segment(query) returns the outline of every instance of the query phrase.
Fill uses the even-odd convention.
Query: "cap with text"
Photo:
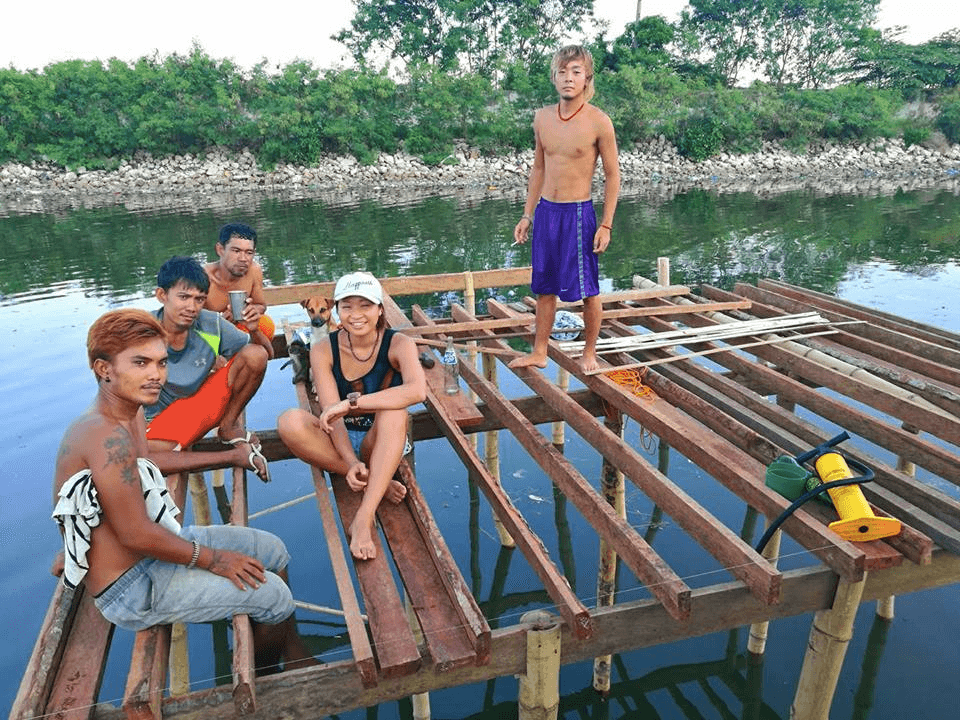
[[[367,272],[354,272],[341,277],[337,282],[334,293],[334,301],[338,302],[346,297],[359,296],[378,304],[382,304],[383,291],[379,281],[371,274]]]

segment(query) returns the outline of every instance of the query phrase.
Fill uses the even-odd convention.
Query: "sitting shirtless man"
[[[64,537],[65,553],[54,569],[70,588],[83,583],[103,616],[118,626],[135,631],[159,624],[213,621],[244,612],[254,621],[258,667],[275,666],[281,655],[286,659],[286,668],[312,661],[295,630],[293,598],[282,577],[290,556],[280,538],[252,528],[228,526],[182,527],[175,518],[180,512],[167,493],[162,472],[176,472],[223,464],[224,456],[241,463],[246,448],[238,447],[207,453],[152,452],[148,449],[143,405],[156,403],[166,379],[168,354],[165,329],[156,318],[143,310],[126,309],[107,312],[88,331],[88,357],[99,386],[92,406],[67,429],[58,452],[53,489],[54,514]]]
[[[203,267],[211,282],[204,307],[219,313],[245,331],[249,332],[253,341],[263,346],[268,352],[269,358],[273,358],[272,340],[276,326],[270,317],[265,314],[266,304],[263,289],[263,275],[261,266],[254,260],[257,232],[247,224],[231,223],[221,227],[215,249],[219,258],[217,262],[208,263]],[[241,290],[247,293],[247,301],[242,318],[233,318],[230,306],[228,293],[233,290]]]

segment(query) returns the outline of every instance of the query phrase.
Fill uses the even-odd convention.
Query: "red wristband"
[[[600,226],[601,228],[605,228],[612,232],[612,227],[609,225],[605,224],[601,224]]]

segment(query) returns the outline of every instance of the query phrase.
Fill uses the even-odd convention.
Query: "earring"
[[[111,378],[108,376],[107,376],[104,378],[105,382],[109,383],[111,382]]]

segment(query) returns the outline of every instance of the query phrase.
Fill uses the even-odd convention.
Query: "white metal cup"
[[[234,322],[242,321],[244,308],[246,304],[247,294],[244,290],[232,290],[228,292],[231,311]]]

